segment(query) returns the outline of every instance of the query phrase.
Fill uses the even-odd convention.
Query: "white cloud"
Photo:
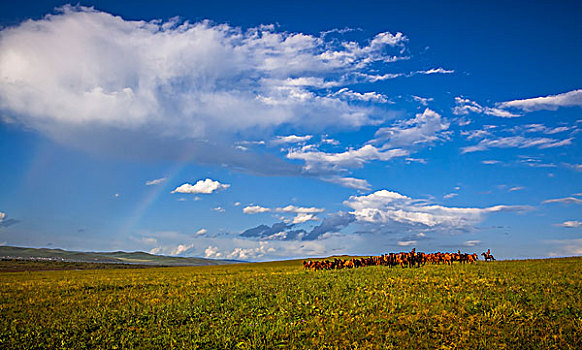
[[[481,163],[487,165],[491,165],[500,164],[501,162],[497,160],[485,160],[481,161]]]
[[[425,75],[434,74],[451,74],[455,72],[454,70],[447,70],[441,67],[437,68],[433,68],[428,70],[421,71],[417,71],[414,73],[421,74],[427,74]]]
[[[426,108],[422,114],[416,114],[415,118],[397,122],[394,126],[381,128],[376,131],[375,135],[375,139],[370,142],[375,143],[384,143],[383,148],[392,147],[411,147],[431,143],[443,138],[446,136],[442,133],[449,128],[450,123],[443,118],[436,112]]]
[[[569,145],[572,143],[573,138],[569,138],[561,140],[551,138],[541,137],[507,136],[509,137],[489,138],[483,139],[476,145],[464,147],[462,149],[462,153],[467,153],[486,150],[490,148],[525,148],[536,147],[540,149],[554,148]]]
[[[330,95],[330,96],[342,98],[349,100],[354,100],[368,102],[384,103],[388,103],[389,99],[385,95],[375,92],[371,92],[361,93],[353,91],[347,88],[342,88],[336,92]]]
[[[547,163],[543,162],[543,160],[538,158],[526,156],[519,160],[519,164],[520,163],[530,167],[537,168],[553,168],[557,166],[553,163]]]
[[[218,181],[210,180],[212,179],[208,178],[204,180],[199,180],[193,185],[187,183],[183,184],[175,189],[170,193],[177,193],[200,194],[210,194],[217,190],[222,189],[226,189],[231,186],[228,184],[223,184]]]
[[[542,124],[528,124],[515,128],[519,131],[522,130],[525,132],[533,133],[537,132],[546,134],[551,135],[568,131],[574,129],[574,127],[570,126],[563,126],[550,128]]]
[[[429,102],[431,102],[435,99],[431,98],[425,98],[413,95],[412,98],[417,102],[424,106],[427,106]]]
[[[429,204],[423,200],[416,200],[398,193],[385,190],[381,190],[366,196],[352,196],[343,204],[353,209],[352,213],[358,221],[368,223],[389,225],[390,224],[405,225],[415,227],[451,230],[467,230],[483,220],[486,214],[497,212],[512,211],[522,211],[530,209],[524,206],[512,206],[500,205],[484,208],[467,208],[447,207],[439,205]]]
[[[194,244],[193,243],[191,244],[179,244],[176,246],[159,246],[154,248],[149,251],[150,254],[159,255],[167,255],[174,256],[182,254],[194,248]]]
[[[262,207],[258,205],[254,205],[252,206],[248,206],[244,208],[243,209],[243,213],[248,214],[253,214],[260,213],[269,212],[272,210],[269,208]]]
[[[479,240],[468,240],[463,243],[463,246],[468,247],[472,247],[477,246],[481,244],[481,241]]]
[[[406,75],[402,73],[396,73],[376,74],[356,73],[356,76],[362,79],[363,81],[368,82],[374,83],[378,81],[381,81],[393,79],[404,76]]]
[[[204,252],[206,258],[218,258],[222,256],[222,253],[220,253],[218,247],[216,246],[208,246],[208,248],[206,248]]]
[[[492,133],[490,131],[481,129],[477,129],[477,130],[466,130],[461,131],[461,135],[466,136],[468,141],[469,140],[478,139],[482,139],[489,136],[492,136]]]
[[[178,245],[175,249],[170,252],[170,255],[178,255],[183,253],[195,247],[194,246],[193,242],[192,244],[186,245],[187,244],[182,244]]]
[[[338,97],[328,96],[326,89],[331,85],[339,86],[344,77],[359,73],[365,74],[372,68],[382,70],[385,64],[404,58],[400,54],[408,38],[401,33],[380,33],[364,44],[351,41],[332,40],[302,33],[276,32],[274,26],[262,26],[245,30],[225,24],[214,24],[208,21],[194,23],[171,21],[131,21],[86,7],[65,6],[58,13],[0,30],[0,107],[21,123],[57,138],[67,139],[83,130],[81,137],[97,130],[121,132],[134,131],[144,136],[146,130],[155,130],[155,136],[204,140],[216,135],[239,135],[243,132],[253,133],[285,124],[322,127],[329,126],[357,127],[372,122],[372,109],[352,104]]]
[[[318,219],[315,215],[311,214],[303,213],[299,213],[293,218],[292,223],[294,224],[298,224],[303,223],[309,221],[317,221]]]
[[[310,207],[298,207],[293,205],[289,205],[284,207],[278,207],[273,209],[264,207],[257,205],[247,206],[247,207],[243,208],[243,213],[248,214],[254,214],[274,211],[275,212],[286,213],[307,214],[311,214],[320,213],[326,210],[322,208]],[[301,218],[305,218],[308,216],[302,215],[297,215],[297,220],[301,220]],[[307,221],[311,219],[311,218],[304,220]]]
[[[221,212],[222,213],[226,211],[223,207],[219,206],[215,207],[211,210],[218,212]]]
[[[573,197],[564,197],[566,198],[561,198],[544,200],[542,203],[543,204],[557,203],[568,204],[582,204],[582,199],[580,199]]]
[[[457,115],[466,115],[470,113],[484,114],[494,116],[500,117],[507,118],[519,117],[520,115],[512,113],[502,109],[490,107],[484,107],[480,105],[476,102],[466,98],[459,97],[455,97],[455,101],[456,105],[453,109],[453,113]]]
[[[260,241],[258,247],[252,248],[247,248],[239,247],[235,248],[232,252],[227,255],[227,258],[232,259],[249,260],[263,257],[266,254],[275,252],[275,248],[269,246],[269,243],[267,242]]]
[[[299,207],[292,205],[287,205],[289,206],[276,208],[275,211],[279,212],[290,213],[301,213],[308,214],[321,213],[325,211],[326,210],[322,208],[310,207]]]
[[[556,226],[568,228],[575,228],[582,227],[582,221],[579,221],[573,220],[571,221],[565,221],[562,223],[554,225]]]
[[[321,138],[321,143],[324,144],[339,145],[340,143],[339,141],[332,138],[329,138],[328,135],[323,135]]]
[[[525,187],[521,186],[517,186],[509,188],[508,192],[509,190],[509,192],[520,191],[525,189]]]
[[[304,173],[321,176],[324,181],[334,182],[363,190],[368,187],[367,182],[355,181],[351,178],[344,178],[329,175],[344,172],[351,168],[361,168],[366,163],[372,161],[388,161],[394,158],[409,156],[414,149],[440,140],[447,139],[449,132],[445,131],[449,128],[450,123],[442,118],[438,113],[426,108],[423,113],[416,114],[413,119],[396,121],[393,126],[380,128],[375,134],[375,138],[360,148],[350,148],[345,151],[335,153],[321,151],[314,145],[288,149],[287,159],[302,160],[306,163],[303,167]]]
[[[408,157],[404,159],[409,163],[414,163],[427,164],[427,163],[426,159],[420,158],[416,158]]]
[[[397,244],[398,246],[409,247],[407,246],[412,246],[417,244],[417,241],[415,240],[410,240],[406,241],[398,241]]]
[[[454,197],[458,196],[458,193],[451,193],[444,195],[443,198],[446,199],[454,198]]]
[[[401,149],[393,149],[382,151],[372,145],[365,145],[358,149],[350,149],[344,152],[338,153],[329,153],[317,150],[292,149],[287,153],[287,158],[292,159],[305,160],[304,170],[308,173],[320,173],[340,171],[350,168],[361,168],[367,161],[378,160],[387,161],[396,157],[401,157],[409,155],[408,151]]]
[[[5,220],[6,214],[4,212],[0,212],[0,223]]]
[[[236,206],[240,206],[241,204],[242,203],[238,201],[233,204]]]
[[[208,233],[207,229],[203,228],[199,230],[198,230],[195,235],[195,237],[198,237],[204,235]]]
[[[582,89],[579,89],[564,93],[555,95],[510,101],[504,102],[499,104],[499,108],[513,108],[520,109],[526,112],[529,112],[543,110],[556,110],[560,107],[582,106]]]
[[[321,180],[333,183],[338,184],[344,187],[367,191],[371,187],[367,180],[363,179],[359,179],[351,177],[331,176],[329,177],[325,177],[321,178]]]
[[[147,186],[160,184],[166,181],[168,179],[165,177],[161,177],[163,178],[158,178],[153,180],[147,181],[146,181],[145,185]]]
[[[313,135],[298,136],[294,135],[291,135],[287,136],[278,136],[273,140],[270,142],[275,145],[293,143],[303,143],[308,141],[312,139]]]

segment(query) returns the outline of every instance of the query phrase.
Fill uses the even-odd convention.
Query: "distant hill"
[[[133,264],[144,265],[167,266],[195,266],[218,265],[230,264],[244,262],[233,260],[220,260],[190,257],[174,257],[150,254],[145,252],[125,252],[121,251],[111,252],[88,252],[70,251],[59,249],[37,248],[28,248],[9,246],[0,246],[0,259],[13,259],[36,260],[71,262],[105,263],[120,264]]]

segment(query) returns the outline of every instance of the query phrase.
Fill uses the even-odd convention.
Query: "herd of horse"
[[[342,260],[337,258],[332,260],[303,261],[303,268],[311,270],[328,270],[349,268],[356,268],[370,266],[386,266],[393,267],[397,266],[404,267],[419,267],[428,263],[433,264],[446,264],[451,265],[455,262],[463,263],[474,263],[479,259],[476,253],[470,254],[458,252],[456,253],[443,252],[429,253],[418,252],[414,249],[409,252],[391,253],[375,256]],[[495,260],[489,249],[481,254],[484,258],[486,262]]]

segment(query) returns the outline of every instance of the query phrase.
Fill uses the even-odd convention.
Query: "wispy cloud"
[[[308,141],[312,139],[313,135],[296,136],[298,135],[289,135],[287,136],[278,136],[274,139],[271,142],[271,144],[277,145],[293,143],[303,143]]]
[[[287,213],[304,214],[310,214],[321,213],[326,210],[322,208],[310,207],[301,207],[292,205],[288,205],[284,207],[269,208],[256,205],[251,205],[243,208],[243,213],[248,214],[253,214],[269,212]]]
[[[429,102],[431,102],[435,99],[431,98],[426,98],[418,96],[414,96],[413,94],[412,99],[417,102],[424,106],[427,106]]]
[[[494,160],[484,160],[482,161],[481,162],[481,163],[487,165],[491,165],[500,164],[501,162],[502,161]]]
[[[434,68],[426,70],[417,71],[414,73],[419,74],[423,74],[427,75],[434,74],[451,74],[455,72],[454,70],[448,70],[441,67],[437,67],[439,68]]]
[[[486,150],[492,148],[525,148],[536,147],[542,149],[552,148],[570,145],[572,142],[573,138],[562,139],[562,140],[544,137],[507,136],[509,137],[488,138],[481,140],[478,144],[461,148],[463,153],[467,153]]]
[[[426,108],[423,113],[416,114],[415,118],[396,122],[395,125],[378,129],[375,134],[375,139],[370,143],[378,144],[382,144],[383,148],[394,147],[412,147],[432,143],[440,139],[446,138],[447,133],[443,133],[449,128],[450,123],[439,114],[431,109]]]
[[[463,242],[462,246],[463,245],[465,247],[473,247],[478,246],[482,243],[481,242],[480,240],[470,240]]]
[[[376,92],[369,92],[361,93],[353,91],[347,88],[342,88],[329,96],[338,97],[344,99],[356,101],[370,102],[383,103],[389,103],[390,101],[387,96]]]
[[[543,204],[559,203],[564,204],[582,204],[582,199],[577,198],[573,197],[563,197],[565,198],[560,198],[544,200],[542,203]]]
[[[165,177],[161,177],[163,178],[158,178],[153,180],[147,181],[145,183],[146,186],[157,185],[162,183],[166,181],[168,179]]]
[[[506,118],[510,118],[519,117],[520,115],[512,113],[502,109],[490,107],[484,107],[476,102],[466,98],[459,97],[455,97],[455,101],[456,105],[453,109],[453,113],[457,115],[466,115],[470,113],[484,114],[494,116]]]
[[[582,221],[573,220],[571,221],[565,221],[559,224],[555,224],[555,226],[567,228],[575,228],[582,227]]]
[[[511,108],[520,109],[526,112],[530,112],[542,110],[556,110],[561,107],[571,107],[575,106],[582,107],[582,89],[581,89],[555,95],[510,101],[504,102],[499,104],[499,108]]]
[[[328,177],[322,177],[321,180],[333,183],[338,184],[344,187],[351,188],[364,191],[369,190],[371,187],[367,180],[350,177],[334,176],[330,176]]]

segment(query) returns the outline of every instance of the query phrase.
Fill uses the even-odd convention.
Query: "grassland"
[[[582,258],[559,259],[481,263],[475,265],[431,266],[410,269],[375,267],[347,270],[309,272],[302,269],[300,261],[215,266],[70,271],[0,272],[0,349],[82,349],[86,348],[119,349],[264,349],[272,348],[317,349],[579,349],[582,342]]]

